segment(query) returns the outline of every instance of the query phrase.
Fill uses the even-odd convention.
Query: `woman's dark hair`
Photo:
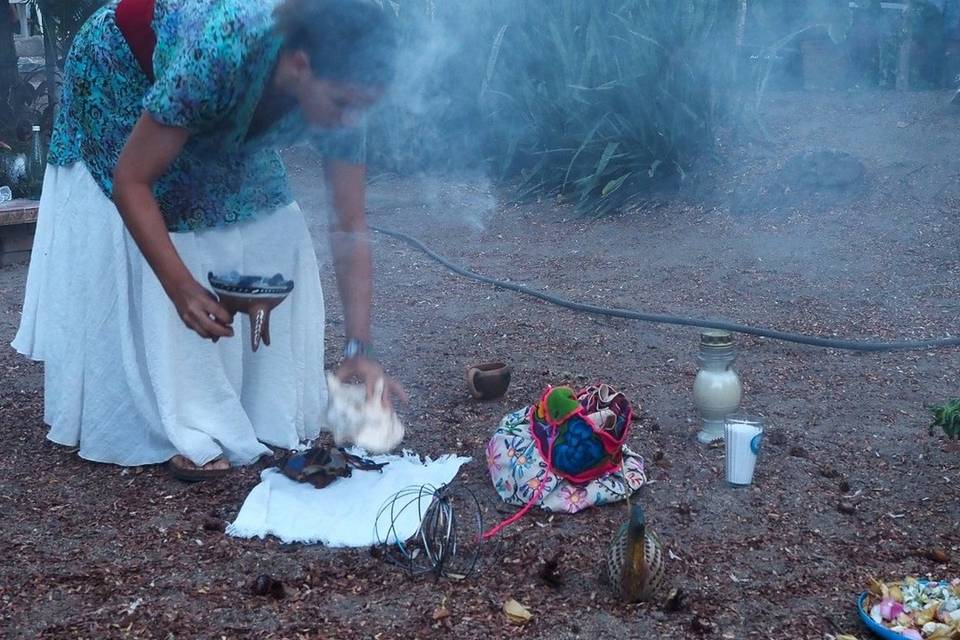
[[[397,41],[394,24],[386,11],[372,0],[286,0],[275,9],[276,24],[284,38],[286,49],[302,49],[309,56],[313,73],[320,78],[369,86],[385,87],[393,78]]]

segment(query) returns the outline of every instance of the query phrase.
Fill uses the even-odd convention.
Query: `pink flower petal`
[[[879,603],[880,613],[884,620],[893,620],[902,612],[903,608],[901,604],[891,599],[884,599]]]

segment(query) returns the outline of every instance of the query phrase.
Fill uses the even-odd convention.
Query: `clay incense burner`
[[[261,340],[266,345],[270,345],[269,324],[270,312],[282,302],[294,288],[293,280],[285,280],[280,273],[268,278],[257,276],[241,275],[235,272],[225,275],[216,275],[208,272],[208,281],[224,307],[232,314],[239,312],[245,313],[250,317],[251,331],[251,345],[254,352],[258,350]]]
[[[503,363],[496,362],[473,365],[467,369],[467,382],[471,395],[478,400],[492,400],[503,396],[508,389],[511,379],[511,368]]]

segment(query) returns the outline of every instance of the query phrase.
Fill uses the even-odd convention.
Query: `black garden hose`
[[[464,268],[432,250],[416,238],[401,232],[370,226],[373,231],[402,241],[421,251],[453,272],[466,278],[536,298],[571,310],[599,315],[658,323],[718,329],[807,345],[844,350],[866,352],[878,352],[926,350],[960,345],[960,337],[933,338],[920,340],[883,342],[846,340],[796,334],[770,329],[756,328],[741,324],[707,319],[688,318],[664,314],[647,313],[633,310],[603,307],[575,302],[521,285],[481,275]]]

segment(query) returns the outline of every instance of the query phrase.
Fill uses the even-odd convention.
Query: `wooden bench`
[[[28,260],[31,251],[36,223],[39,202],[34,200],[16,199],[0,204],[0,266]]]

